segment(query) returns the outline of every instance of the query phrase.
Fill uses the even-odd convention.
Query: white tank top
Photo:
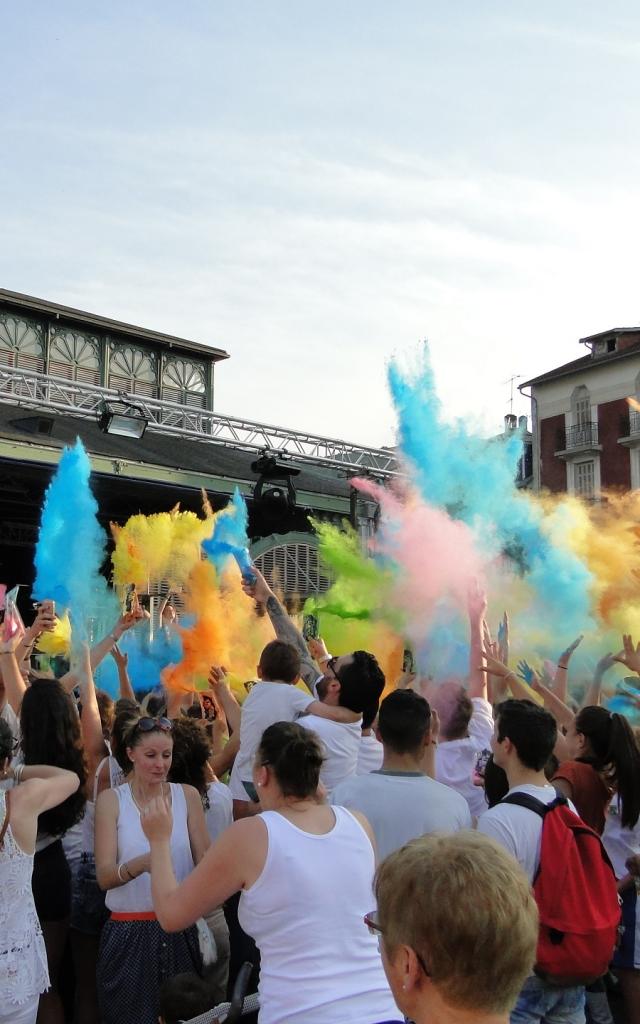
[[[17,1009],[21,1005],[48,989],[49,983],[46,952],[40,924],[36,913],[32,891],[33,855],[26,854],[18,845],[8,824],[0,851],[0,878],[2,882],[2,896],[0,900],[0,1013],[4,1014],[11,1007]],[[6,791],[0,791],[0,828],[4,822],[6,814]]]
[[[141,827],[140,814],[132,798],[130,785],[126,784],[113,789],[119,801],[119,809],[117,825],[117,863],[121,864],[149,851],[149,844]],[[174,871],[178,882],[182,881],[194,868],[189,840],[186,799],[181,784],[170,784],[172,801],[173,829],[171,839],[171,852]],[[145,872],[126,884],[108,891],[106,895],[106,905],[112,912],[147,912],[153,910],[150,873]]]
[[[332,807],[336,820],[332,831],[323,835],[310,834],[298,828],[280,813],[271,811],[260,814],[268,833],[268,851],[263,871],[255,883],[241,894],[238,916],[242,928],[255,939],[261,954],[259,1024],[367,1024],[400,1018],[383,970],[376,937],[369,934],[362,918],[375,907],[372,892],[375,860],[371,842],[358,821],[343,807]]]

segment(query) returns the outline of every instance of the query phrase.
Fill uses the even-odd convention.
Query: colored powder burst
[[[218,574],[222,574],[232,557],[244,572],[250,568],[250,560],[248,554],[248,547],[249,543],[247,534],[248,518],[247,504],[236,486],[232,499],[228,505],[215,516],[213,535],[202,543],[202,548],[212,562]]]
[[[162,629],[157,631],[150,637],[147,623],[142,623],[124,634],[118,645],[122,653],[128,655],[127,671],[134,690],[138,693],[145,693],[159,686],[163,672],[168,666],[179,662],[182,657],[182,641],[179,633],[172,629],[168,630]],[[112,658],[108,657],[99,666],[96,673],[96,684],[113,696],[118,695],[119,681],[116,664]]]
[[[363,553],[358,535],[345,520],[342,530],[330,524],[312,520],[319,542],[319,556],[335,581],[326,594],[307,599],[304,609],[306,613],[331,615],[338,618],[363,621],[388,617],[396,622],[399,614],[389,599],[391,590],[392,578],[388,570]]]
[[[453,615],[465,615],[471,586],[484,579],[485,566],[477,549],[474,534],[465,522],[452,520],[447,513],[424,502],[417,494],[407,491],[401,500],[386,489],[368,481],[355,479],[353,485],[379,502],[382,514],[381,524],[373,543],[373,550],[384,556],[386,562],[394,564],[393,583],[390,599],[403,613],[405,632],[413,647],[420,671],[428,671],[431,659],[431,629],[437,614],[441,624],[446,621],[448,607]]]
[[[194,618],[192,627],[179,629],[183,647],[183,655],[180,662],[167,668],[162,675],[164,684],[173,690],[187,691],[206,688],[209,671],[212,665],[222,665],[229,669],[237,680],[254,680],[260,654],[265,644],[275,637],[269,618],[256,615],[253,601],[245,596],[240,587],[240,573],[235,565],[231,565],[220,580],[211,561],[203,560],[195,565],[187,582],[185,593],[185,608]]]
[[[188,579],[184,595],[186,612],[194,617],[194,624],[189,628],[179,628],[183,650],[182,658],[177,664],[167,667],[162,674],[162,681],[168,689],[183,692],[192,691],[203,686],[212,665],[229,665],[229,650],[222,620],[220,595],[214,566],[208,560],[203,560],[194,565]]]
[[[113,523],[111,527],[116,546],[112,557],[114,585],[121,586],[133,584],[143,592],[151,589],[164,582],[174,589],[179,589],[186,583],[192,568],[199,559],[202,542],[211,536],[214,526],[214,517],[208,515],[203,520],[194,513],[175,509],[170,512],[133,516],[121,527]]]
[[[383,621],[361,621],[334,615],[326,611],[320,610],[318,617],[319,632],[326,644],[329,651],[336,655],[346,654],[356,650],[365,650],[374,654],[385,676],[387,691],[394,688],[402,670],[402,663],[405,644],[402,638]]]
[[[513,482],[522,446],[518,435],[504,441],[488,441],[473,435],[462,421],[451,424],[444,423],[426,345],[415,373],[403,373],[394,361],[389,367],[389,382],[398,417],[398,432],[402,453],[415,484],[428,502],[445,508],[453,518],[466,522],[473,528],[480,549],[487,557],[509,563],[510,572],[504,573],[500,590],[504,591],[504,578],[520,575],[525,579],[528,602],[526,617],[529,622],[544,622],[547,648],[559,652],[574,635],[596,630],[591,608],[590,594],[593,578],[588,567],[569,546],[554,543],[543,507],[527,494],[516,489]]]
[[[74,447],[64,449],[58,467],[45,495],[35,556],[36,575],[33,591],[34,600],[54,599],[58,611],[68,610],[71,618],[74,642],[98,636],[112,626],[119,613],[117,602],[100,571],[106,556],[107,535],[97,520],[98,507],[90,487],[90,461],[79,438]]]

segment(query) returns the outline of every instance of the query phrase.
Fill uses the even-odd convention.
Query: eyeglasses
[[[163,716],[161,717],[141,717],[136,723],[134,727],[133,732],[139,731],[143,733],[148,733],[157,730],[170,733],[173,729],[173,723],[167,718]]]
[[[337,657],[332,657],[327,661],[327,666],[331,671],[332,675],[339,681],[339,676],[335,666],[338,659]]]
[[[384,932],[379,922],[377,911],[373,911],[365,915],[364,922],[370,934],[377,936],[380,949],[380,942],[384,935]],[[422,957],[414,948],[414,952],[420,966],[426,977],[430,977],[430,973]]]

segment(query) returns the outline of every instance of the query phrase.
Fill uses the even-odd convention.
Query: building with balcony
[[[304,597],[327,585],[318,565],[317,547],[308,516],[340,523],[347,518],[365,535],[372,530],[377,510],[374,502],[360,498],[350,484],[350,477],[368,472],[381,481],[397,473],[395,453],[216,413],[218,364],[229,357],[223,349],[134,326],[41,299],[0,289],[0,582],[23,583],[27,594],[32,577],[34,547],[44,493],[64,447],[80,437],[92,461],[92,485],[103,525],[125,521],[131,514],[168,511],[179,502],[184,509],[201,510],[201,489],[207,492],[214,508],[222,508],[237,485],[248,502],[252,555],[264,573],[290,597]]]
[[[640,416],[627,400],[640,400],[640,328],[618,328],[580,339],[587,352],[579,358],[547,372],[521,385],[520,390],[531,388],[533,435],[533,488],[575,494],[587,499],[597,499],[606,490],[626,491],[640,486]]]

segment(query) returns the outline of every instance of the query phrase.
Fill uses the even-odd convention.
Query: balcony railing
[[[632,437],[640,436],[640,412],[634,410],[630,410],[629,415],[629,435]]]
[[[574,449],[587,448],[598,445],[598,424],[595,422],[586,422],[579,424],[570,426],[566,431],[565,438],[565,449],[570,450]]]

